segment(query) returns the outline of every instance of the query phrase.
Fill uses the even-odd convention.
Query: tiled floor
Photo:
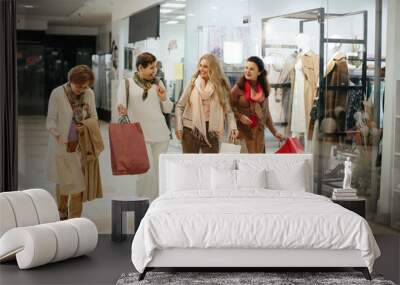
[[[47,155],[48,133],[45,128],[45,117],[20,117],[18,120],[19,170],[19,185],[20,189],[35,188],[42,188],[54,192],[55,185],[47,180]],[[101,128],[105,149],[100,156],[100,167],[103,185],[103,190],[104,198],[88,202],[84,204],[83,216],[87,217],[96,223],[99,233],[111,233],[111,200],[113,196],[130,195],[136,195],[136,189],[135,176],[113,176],[111,171],[109,142],[108,133],[108,123],[101,122]],[[399,232],[382,225],[371,223],[371,226],[375,234],[390,234]],[[181,153],[181,147],[178,140],[174,139],[170,141],[168,153]],[[267,144],[270,150],[278,147],[273,138],[267,137]],[[128,214],[128,229],[128,233],[133,233],[133,216]]]
[[[19,173],[19,189],[36,188],[42,188],[47,190],[54,194],[55,185],[47,180],[47,155],[48,133],[45,128],[45,117],[20,117],[18,120],[18,147],[19,151],[18,155],[19,159],[18,163]],[[84,204],[83,216],[87,217],[93,221],[97,226],[100,233],[111,233],[111,200],[113,196],[130,195],[136,195],[136,189],[135,176],[113,176],[111,171],[109,142],[108,135],[108,123],[101,122],[101,128],[105,149],[100,156],[100,168],[103,185],[104,198],[91,201]],[[168,152],[175,153],[181,152],[180,145],[177,140],[172,140],[170,144]],[[128,224],[133,225],[129,220],[134,217],[128,215]],[[132,233],[134,229],[128,227],[128,233]]]

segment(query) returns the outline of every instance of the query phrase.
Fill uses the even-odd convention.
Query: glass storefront
[[[314,153],[315,185],[315,193],[331,196],[334,188],[342,188],[344,172],[344,161],[349,157],[353,165],[352,187],[357,189],[357,195],[365,198],[367,202],[367,217],[371,220],[380,220],[377,210],[377,204],[380,197],[380,180],[382,149],[383,115],[383,103],[385,91],[385,64],[386,36],[384,32],[381,39],[375,40],[377,19],[385,32],[385,21],[376,18],[376,1],[372,0],[344,1],[340,0],[330,1],[297,1],[283,0],[278,2],[257,0],[213,1],[203,1],[187,0],[186,5],[187,14],[186,27],[186,42],[191,44],[185,49],[185,82],[189,79],[194,71],[199,57],[205,53],[212,53],[218,57],[232,86],[243,72],[245,59],[253,55],[261,57],[266,65],[271,89],[269,100],[270,110],[276,126],[288,136],[297,136],[305,147],[306,152]],[[274,152],[279,146],[270,133],[266,130],[267,152]],[[386,17],[386,1],[383,1],[382,18]],[[383,53],[378,56],[374,50],[379,46]]]

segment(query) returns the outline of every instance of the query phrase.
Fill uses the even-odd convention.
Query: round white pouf
[[[98,241],[98,234],[97,229],[93,222],[85,218],[77,218],[69,220],[26,227],[15,228],[7,231],[0,239],[0,260],[7,260],[16,255],[17,262],[20,269],[26,269],[35,267],[49,263],[67,259],[85,254],[95,249]]]

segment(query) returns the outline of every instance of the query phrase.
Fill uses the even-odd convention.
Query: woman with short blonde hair
[[[232,138],[236,138],[238,133],[234,116],[229,103],[229,95],[230,89],[229,85],[218,60],[213,54],[205,54],[200,58],[197,69],[176,106],[176,135],[178,139],[182,140],[183,153],[217,153],[219,152],[219,141],[224,135],[224,129],[225,121],[227,119],[230,136]]]
[[[56,190],[58,201],[58,206],[61,219],[73,218],[80,217],[82,212],[83,193],[86,189],[85,181],[82,170],[80,150],[78,148],[79,137],[78,130],[78,125],[83,121],[90,118],[97,119],[97,115],[95,103],[95,95],[91,88],[95,79],[92,71],[87,65],[79,65],[72,68],[68,73],[68,82],[54,89],[50,95],[46,125],[50,135],[49,146],[48,177],[50,181],[56,183]]]

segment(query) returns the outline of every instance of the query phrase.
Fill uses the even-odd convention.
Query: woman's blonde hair
[[[199,59],[197,67],[197,71],[193,74],[192,81],[192,85],[199,75],[199,69],[200,63],[204,58],[208,64],[209,79],[215,88],[215,92],[219,98],[219,102],[225,113],[226,113],[225,106],[228,95],[230,91],[230,86],[226,77],[221,67],[219,60],[212,54],[205,54]]]

